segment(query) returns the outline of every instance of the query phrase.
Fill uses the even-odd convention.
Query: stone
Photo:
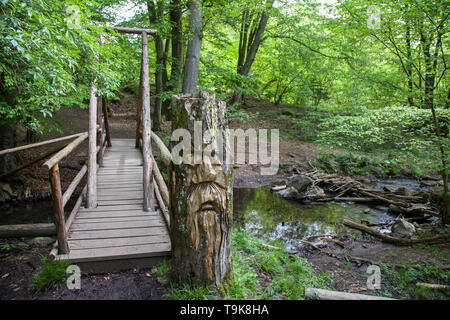
[[[407,188],[403,187],[400,187],[395,190],[395,193],[399,195],[410,196],[412,194],[411,190],[410,190]]]
[[[310,200],[314,200],[321,199],[326,197],[325,193],[323,189],[315,185],[310,185],[312,186],[309,186],[304,194],[304,197],[310,199]]]
[[[414,225],[404,219],[401,218],[396,220],[392,226],[391,231],[393,233],[397,234],[401,236],[411,237],[416,234],[416,229]]]
[[[279,191],[278,194],[282,197],[286,199],[300,199],[302,198],[301,194],[297,191],[297,189],[291,186]]]
[[[300,193],[306,190],[313,182],[313,180],[307,176],[303,175],[295,175],[288,178],[286,183],[287,187],[293,187]]]
[[[30,240],[29,239],[29,244],[38,247],[47,247],[53,244],[56,240],[55,238],[49,237],[36,237]]]
[[[10,196],[12,196],[14,194],[10,185],[11,184],[5,183],[0,183],[0,190],[2,190]]]

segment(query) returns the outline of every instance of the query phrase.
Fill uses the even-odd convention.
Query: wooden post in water
[[[142,148],[143,164],[144,209],[146,211],[152,211],[152,199],[153,191],[152,166],[150,138],[151,133],[150,104],[149,68],[148,53],[148,34],[144,31],[142,34],[142,104],[142,138],[143,144]]]
[[[231,251],[233,180],[233,169],[230,157],[230,137],[225,102],[216,100],[214,94],[201,92],[200,96],[184,95],[176,95],[172,97],[172,132],[181,128],[185,129],[190,133],[182,136],[178,142],[171,142],[173,161],[173,168],[169,178],[170,206],[170,235],[172,246],[172,268],[174,280],[189,281],[203,285],[212,284],[219,288],[223,281],[227,281],[232,274]]]
[[[61,185],[60,180],[59,167],[57,163],[49,170],[49,175],[51,186],[52,197],[53,205],[53,217],[56,228],[57,237],[58,243],[58,254],[65,254],[69,252],[69,248],[66,236],[65,226],[64,209],[63,205]]]
[[[97,206],[96,175],[97,168],[96,153],[96,146],[97,132],[96,128],[97,122],[97,98],[95,95],[96,88],[92,84],[90,92],[89,115],[89,125],[88,138],[89,142],[88,147],[88,167],[87,190],[87,195],[86,208],[93,208]]]

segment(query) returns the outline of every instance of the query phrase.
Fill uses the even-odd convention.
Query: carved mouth
[[[202,204],[199,211],[215,210],[215,209],[214,205],[210,202],[206,202]]]

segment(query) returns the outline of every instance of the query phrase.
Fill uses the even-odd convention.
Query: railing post
[[[104,98],[102,98],[102,105],[104,120],[106,137],[107,141],[108,147],[112,147],[110,132],[108,116],[107,103],[106,99]]]
[[[142,121],[143,127],[142,138],[143,144],[142,148],[143,164],[143,176],[144,198],[144,211],[152,211],[152,201],[153,189],[152,168],[150,138],[151,125],[150,116],[150,96],[149,77],[148,54],[148,34],[144,31],[142,34],[142,86]]]
[[[69,248],[66,236],[65,225],[64,211],[62,197],[62,193],[60,180],[59,167],[57,163],[50,169],[49,174],[53,203],[53,216],[56,229],[58,244],[58,254],[65,254],[69,253]]]
[[[102,115],[102,97],[98,95],[97,100],[97,125],[99,126],[99,130],[97,132],[97,146],[100,146],[101,148],[97,155],[97,161],[100,167],[103,167],[103,140],[103,136]]]
[[[97,113],[97,99],[95,96],[96,87],[93,84],[91,87],[89,109],[89,130],[88,137],[89,141],[88,156],[88,168],[87,191],[87,195],[86,208],[93,208],[97,206],[96,174],[97,169],[96,152],[97,123],[96,119]]]

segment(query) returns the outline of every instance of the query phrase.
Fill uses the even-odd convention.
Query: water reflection
[[[287,201],[270,191],[270,186],[253,189],[247,188],[234,189],[234,222],[236,226],[243,227],[253,235],[269,240],[281,239],[291,248],[299,247],[299,240],[312,235],[337,234],[346,234],[358,237],[361,232],[342,226],[343,219],[350,219],[358,222],[363,219],[375,223],[391,221],[395,217],[388,215],[386,207],[370,207],[360,204],[334,203],[303,205],[293,201]]]

